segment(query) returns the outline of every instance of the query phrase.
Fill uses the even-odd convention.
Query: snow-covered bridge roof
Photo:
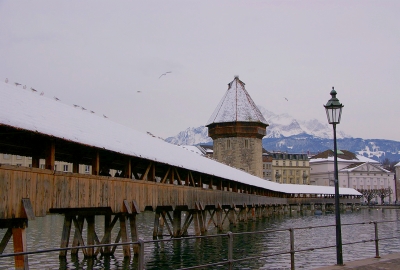
[[[131,156],[138,157],[215,176],[274,191],[288,193],[334,194],[334,187],[280,184],[264,180],[240,170],[202,156],[178,146],[170,144],[160,139],[111,121],[101,116],[74,107],[46,97],[30,90],[15,86],[15,84],[0,82],[0,124],[52,136],[77,143],[108,150]],[[348,188],[340,188],[340,194],[361,195],[356,190]]]

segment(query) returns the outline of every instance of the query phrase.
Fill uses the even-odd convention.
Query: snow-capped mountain
[[[176,136],[172,137],[168,137],[165,141],[177,145],[194,145],[204,143],[211,143],[212,139],[208,136],[208,128],[204,126],[200,126],[200,127],[193,128],[195,127],[190,127],[183,131],[179,132]]]
[[[282,138],[302,134],[306,134],[320,138],[333,138],[331,126],[322,123],[315,119],[304,121],[297,120],[287,114],[282,114],[278,115],[271,112],[260,106],[257,106],[269,125],[267,128],[267,134],[265,138]],[[166,141],[173,144],[182,145],[193,145],[203,143],[209,143],[213,141],[208,135],[208,130],[206,126],[195,127],[188,128],[175,136],[167,138]],[[338,132],[337,137],[338,139],[343,138],[348,138],[351,137],[342,132]]]
[[[305,133],[306,134],[321,138],[333,138],[332,127],[325,123],[323,124],[316,119],[313,119],[304,121],[295,119],[291,116],[287,114],[282,114],[278,115],[271,112],[260,106],[257,106],[267,121],[269,125],[267,128],[267,134],[266,138],[277,138],[288,137]],[[337,139],[343,138],[347,138],[352,137],[338,130],[337,135]]]
[[[269,125],[267,128],[267,135],[263,139],[263,148],[269,151],[282,151],[292,153],[316,153],[324,151],[328,149],[333,149],[332,132],[331,126],[322,123],[315,119],[305,121],[297,120],[287,114],[277,115],[259,106],[261,112]],[[354,138],[342,132],[338,132],[337,136],[338,140],[338,148],[343,149],[380,161],[386,158],[394,161],[400,159],[400,142],[388,140]],[[208,135],[208,129],[204,126],[194,128],[192,127],[180,132],[176,136],[167,138],[166,141],[173,144],[182,145],[212,144],[212,140]]]

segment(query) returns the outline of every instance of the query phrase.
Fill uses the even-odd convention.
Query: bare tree
[[[395,161],[391,161],[390,159],[386,158],[385,158],[382,163],[382,167],[387,170],[391,172],[394,172],[395,170],[395,165],[399,162]]]
[[[384,188],[380,189],[377,190],[377,196],[380,197],[381,201],[381,204],[385,204],[384,203],[385,196],[386,197],[390,196],[393,192],[391,188],[389,186],[388,188]]]
[[[358,190],[364,197],[367,201],[367,204],[370,205],[371,200],[377,197],[378,193],[378,190],[376,189],[358,189]]]

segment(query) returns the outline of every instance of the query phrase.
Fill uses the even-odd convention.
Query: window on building
[[[18,155],[16,157],[17,160],[21,160],[22,158],[22,156]]]
[[[292,161],[290,161],[289,164],[289,166],[292,166]]]
[[[45,169],[45,165],[44,164],[40,164],[40,168],[43,169]]]
[[[32,168],[32,164],[29,164],[29,168]]]
[[[284,160],[283,162],[283,166],[286,166],[286,162]]]
[[[5,159],[10,159],[10,155],[8,154],[4,154],[3,157]]]
[[[244,144],[244,146],[246,149],[249,148],[249,140],[247,139],[245,139]]]
[[[227,141],[227,149],[231,149],[231,143],[229,139]]]
[[[63,170],[64,172],[68,172],[68,165],[63,165]]]
[[[304,160],[303,163],[303,167],[305,167],[306,166]]]
[[[89,173],[90,171],[90,166],[89,165],[85,165],[85,173]]]
[[[279,161],[276,161],[276,165],[277,167],[279,163],[277,162]]]

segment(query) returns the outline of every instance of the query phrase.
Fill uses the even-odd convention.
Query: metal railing
[[[221,237],[227,237],[228,249],[228,257],[218,262],[198,265],[179,269],[196,269],[207,268],[213,266],[220,266],[227,265],[229,270],[233,269],[234,263],[269,257],[286,254],[290,254],[290,261],[291,269],[295,270],[295,253],[306,252],[323,249],[333,248],[337,245],[329,245],[317,247],[300,249],[295,249],[294,232],[298,230],[306,230],[320,228],[335,227],[335,225],[323,225],[319,226],[301,227],[283,229],[235,233],[229,232],[224,234],[220,234],[203,236],[192,236],[177,238],[150,240],[144,240],[140,239],[136,242],[129,242],[109,244],[102,244],[82,246],[78,246],[63,248],[57,248],[33,251],[4,254],[0,254],[0,258],[46,253],[63,251],[75,249],[88,248],[95,248],[102,247],[136,245],[138,246],[138,254],[134,254],[138,257],[137,264],[137,268],[141,270],[145,268],[145,244],[187,240],[190,239],[207,239]],[[233,256],[234,235],[243,235],[266,234],[278,232],[285,232],[289,231],[290,247],[289,251],[274,252],[257,256],[249,256],[242,258],[234,259]],[[400,236],[398,236],[379,238],[378,231],[378,223],[384,223],[397,222],[400,220],[393,220],[389,221],[377,221],[341,224],[343,226],[348,226],[374,224],[374,238],[351,242],[343,243],[343,246],[371,242],[375,242],[375,258],[380,258],[379,241],[395,239],[400,238]]]

